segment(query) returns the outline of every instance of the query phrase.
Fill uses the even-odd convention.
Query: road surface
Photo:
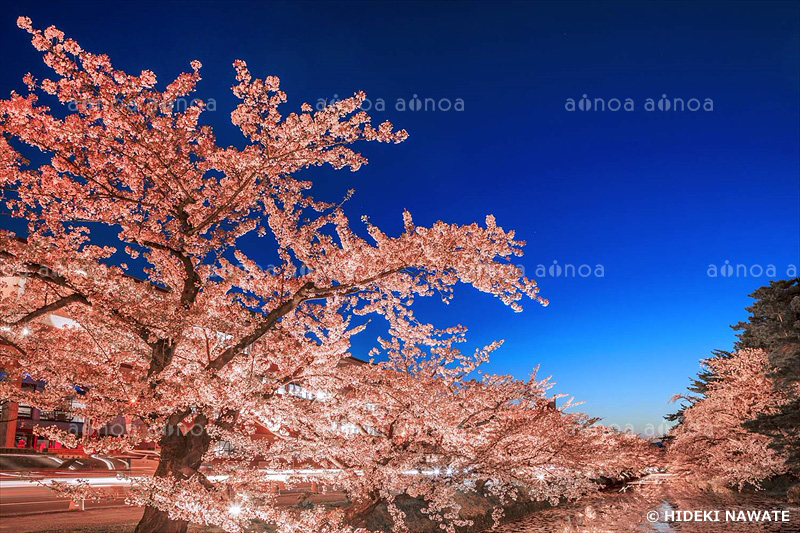
[[[80,479],[84,479],[90,484],[95,487],[103,488],[110,498],[98,501],[86,500],[83,504],[85,509],[99,509],[123,506],[125,496],[124,491],[129,482],[107,473],[86,472],[63,475],[55,475],[51,473],[41,475],[31,474],[30,478],[17,473],[1,472],[0,477],[0,518],[12,515],[66,511],[77,506],[68,499],[60,496],[44,485],[53,481],[72,484],[76,483]]]

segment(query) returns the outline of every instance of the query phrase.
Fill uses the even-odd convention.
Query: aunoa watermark
[[[641,110],[648,112],[710,112],[714,110],[714,103],[711,98],[683,97],[669,97],[663,93],[660,98],[647,98],[637,104],[633,98],[613,97],[609,98],[601,97],[590,98],[586,93],[579,98],[567,98],[565,104],[565,110],[569,112],[579,111],[583,112],[587,111],[600,112],[610,111],[615,112],[619,111],[630,112]]]
[[[86,421],[82,419],[68,423],[68,427],[63,429],[67,422],[54,423],[49,420],[40,419],[39,421],[31,421],[34,430],[61,429],[74,437],[79,438],[96,434],[102,437],[120,437],[143,434],[148,430],[145,425],[135,422],[114,421],[103,425],[93,425],[90,420]],[[164,423],[153,435],[158,434],[170,436],[179,434],[197,436],[202,435],[205,430],[204,426],[196,423],[187,428],[181,425]],[[81,414],[77,411],[68,413],[77,417]]]
[[[522,264],[513,265],[520,271],[520,276],[531,276],[535,278],[556,278],[560,277],[569,278],[587,278],[592,277],[603,278],[605,274],[604,265],[600,264],[591,265],[586,263],[581,264],[561,263],[557,260],[553,260],[551,264],[537,264],[531,269]],[[305,265],[298,266],[290,265],[279,266],[279,265],[270,264],[262,269],[273,276],[283,276],[289,278],[304,277],[313,273],[313,269]]]
[[[558,260],[553,260],[552,264],[547,265],[543,264],[539,264],[534,267],[532,274],[534,278],[560,277],[569,278],[577,278],[575,277],[585,278],[592,277],[603,278],[605,274],[604,266],[600,264],[591,265],[586,263],[577,265],[570,263],[559,264]],[[525,267],[522,265],[517,265],[522,271],[525,276]]]
[[[104,98],[68,101],[67,107],[70,111],[75,112],[79,111],[83,112],[98,111],[111,108],[123,108],[135,112],[153,113],[157,112],[166,113],[183,113],[191,107],[199,107],[206,111],[216,111],[216,101],[213,97],[203,100],[196,98],[192,99],[179,97],[173,100],[159,99],[147,99],[134,102],[120,97]]]
[[[407,99],[404,98],[388,99],[390,108],[400,112],[410,111],[445,112],[451,111],[462,112],[465,110],[463,98],[440,98],[424,97],[413,94],[411,98]],[[387,101],[382,98],[372,99],[366,98],[358,108],[363,111],[385,111],[387,108]],[[323,110],[328,106],[340,101],[338,94],[334,94],[330,100],[325,98],[318,98],[315,108],[319,111]]]
[[[759,264],[731,264],[729,260],[726,260],[718,266],[713,264],[709,264],[706,273],[708,277],[715,278],[719,277],[728,278],[745,278],[750,277],[757,278],[761,277],[774,278],[782,277],[785,278],[792,278],[797,277],[797,266],[793,264],[789,264],[784,268],[776,266],[772,264],[763,265]]]

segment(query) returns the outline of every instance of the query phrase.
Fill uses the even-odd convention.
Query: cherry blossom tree
[[[161,90],[150,70],[134,76],[112,67],[109,57],[86,51],[54,27],[36,31],[27,17],[17,20],[54,74],[52,79],[23,78],[29,92],[0,101],[0,180],[4,204],[13,217],[29,221],[24,240],[4,230],[0,234],[3,275],[25,279],[24,289],[1,301],[0,364],[12,378],[24,373],[48,383],[44,393],[24,397],[11,378],[0,384],[1,396],[48,410],[80,389],[80,415],[101,425],[121,415],[138,422],[138,430],[119,435],[72,435],[50,431],[48,436],[91,450],[126,450],[144,441],[158,441],[161,455],[154,478],[142,481],[136,499],[147,506],[137,531],[186,531],[188,519],[236,530],[253,517],[289,525],[290,511],[270,505],[266,495],[256,510],[237,500],[237,487],[248,479],[210,481],[201,468],[222,440],[246,450],[261,444],[260,455],[277,464],[304,458],[252,437],[258,420],[301,419],[303,429],[327,420],[318,410],[302,407],[284,391],[296,383],[320,392],[349,390],[341,364],[349,355],[350,337],[362,331],[369,316],[383,317],[388,325],[387,346],[403,347],[409,363],[431,361],[429,371],[447,375],[447,361],[428,356],[462,338],[463,327],[440,329],[418,321],[411,309],[416,298],[438,295],[449,302],[459,281],[496,297],[517,311],[524,296],[546,305],[537,288],[513,263],[524,245],[487,215],[485,224],[416,226],[409,213],[403,213],[404,232],[391,237],[364,219],[364,236],[353,230],[340,202],[325,202],[312,197],[309,166],[357,169],[367,161],[352,146],[360,141],[401,142],[407,135],[386,122],[376,127],[359,107],[366,97],[362,92],[315,112],[305,103],[299,113],[282,115],[278,107],[287,100],[276,77],[254,78],[243,61],[236,61],[233,94],[241,101],[230,116],[245,138],[240,147],[218,145],[211,127],[200,122],[206,104],[197,98],[184,108],[174,103],[189,100],[201,78],[199,61]],[[241,242],[254,234],[273,249],[277,268],[263,268]],[[407,387],[407,378],[398,372],[381,374],[388,391]],[[52,329],[40,319],[54,313],[65,318],[66,326]],[[311,525],[323,511],[313,511],[302,519]],[[250,486],[258,486],[258,470],[250,468]]]
[[[672,469],[690,480],[698,482],[714,479],[728,485],[740,488],[747,484],[758,485],[761,480],[786,473],[788,469],[785,455],[769,447],[770,437],[746,430],[742,425],[762,415],[769,415],[779,411],[790,399],[784,393],[775,390],[768,374],[768,356],[764,350],[745,348],[732,353],[730,357],[709,359],[703,362],[716,379],[709,382],[704,398],[696,401],[685,410],[682,423],[674,430],[668,452]]]
[[[504,376],[487,375],[478,380],[468,378],[477,366],[485,361],[495,344],[467,358],[449,347],[433,359],[423,360],[414,350],[387,343],[383,345],[390,350],[388,362],[375,367],[349,367],[346,383],[358,385],[311,406],[319,412],[311,418],[299,410],[287,410],[286,431],[278,446],[297,451],[299,445],[308,447],[305,455],[317,457],[325,466],[336,470],[336,482],[347,488],[352,505],[344,512],[345,522],[359,526],[378,504],[386,504],[394,519],[394,531],[406,531],[402,512],[395,502],[398,497],[412,498],[423,504],[421,512],[450,532],[471,522],[460,513],[459,494],[476,492],[497,502],[493,515],[496,521],[502,516],[504,505],[520,498],[557,503],[563,498],[575,499],[598,489],[602,478],[622,478],[658,466],[660,461],[654,446],[641,438],[599,426],[580,413],[568,414],[572,400],[556,408],[560,395],[548,396],[551,380],[537,380],[535,372],[527,382]],[[459,360],[456,367],[446,366],[445,361]],[[287,430],[296,429],[302,442]],[[345,429],[333,433],[330,428]]]

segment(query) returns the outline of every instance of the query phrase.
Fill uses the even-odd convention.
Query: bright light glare
[[[231,505],[228,510],[230,514],[235,516],[240,514],[242,509],[240,505]]]

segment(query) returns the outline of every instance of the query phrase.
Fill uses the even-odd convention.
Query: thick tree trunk
[[[345,521],[351,525],[360,526],[362,525],[369,514],[381,503],[382,499],[377,491],[370,492],[365,498],[352,502],[345,510]]]
[[[187,479],[196,474],[201,464],[202,458],[209,448],[210,438],[205,429],[206,418],[199,416],[190,430],[184,434],[179,426],[171,424],[166,425],[160,443],[161,449],[159,462],[154,477],[172,477],[179,480]],[[188,521],[170,519],[167,512],[148,505],[145,509],[143,516],[135,529],[135,533],[186,533],[188,526]]]
[[[186,533],[188,528],[188,522],[183,520],[174,520],[170,519],[167,513],[150,506],[147,506],[142,517],[135,530],[135,533],[155,532],[162,533]]]

